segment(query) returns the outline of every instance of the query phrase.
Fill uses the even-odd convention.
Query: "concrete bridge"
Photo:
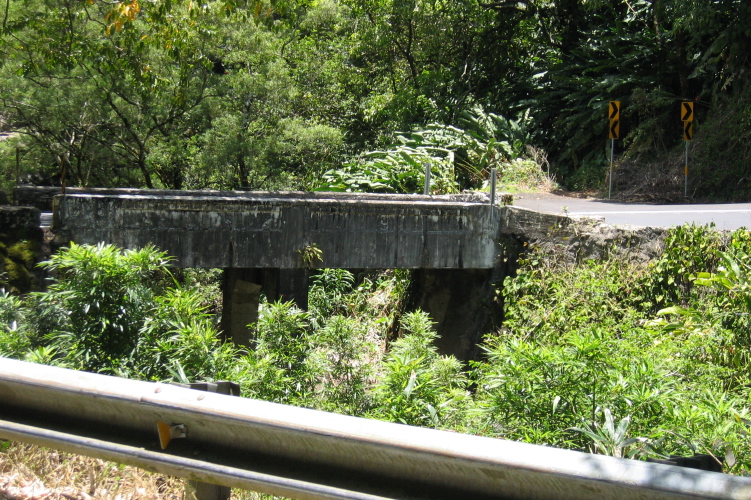
[[[269,300],[294,300],[302,309],[307,307],[308,276],[312,268],[344,268],[352,270],[401,268],[414,270],[408,310],[419,308],[429,313],[441,338],[438,343],[439,350],[466,360],[475,356],[479,337],[499,327],[503,308],[493,302],[497,285],[513,269],[517,257],[528,245],[561,246],[577,258],[592,258],[620,247],[646,249],[647,257],[659,247],[660,235],[646,227],[636,230],[606,229],[595,219],[580,220],[510,207],[492,205],[485,194],[433,196],[279,192],[273,193],[90,189],[76,189],[54,197],[53,231],[59,244],[73,241],[80,244],[106,242],[130,249],[151,244],[175,257],[174,266],[224,268],[223,331],[238,345],[251,343],[251,333],[247,325],[257,320],[259,293],[264,293]]]
[[[484,195],[429,196],[316,193],[267,193],[172,191],[128,191],[64,195],[56,197],[53,225],[56,233],[66,239],[82,243],[110,242],[126,248],[153,244],[176,258],[176,265],[182,267],[233,268],[272,268],[295,269],[314,267],[371,269],[403,268],[416,269],[493,269],[498,253],[497,245],[498,213]],[[304,256],[311,247],[321,250],[322,262],[312,262]]]
[[[96,244],[102,241],[130,249],[151,244],[175,257],[174,266],[188,267],[224,268],[223,331],[239,345],[251,342],[251,331],[246,327],[257,320],[259,293],[264,293],[269,300],[294,300],[302,309],[307,307],[308,276],[312,268],[379,269],[414,269],[410,308],[421,308],[430,314],[441,337],[439,349],[465,359],[471,357],[480,335],[493,325],[491,309],[480,305],[492,294],[492,281],[499,276],[498,264],[504,260],[498,232],[500,211],[483,195],[432,196],[278,192],[273,193],[115,190],[90,190],[54,196],[53,232],[60,243]]]

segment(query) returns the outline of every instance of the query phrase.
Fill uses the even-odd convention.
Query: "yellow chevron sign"
[[[684,132],[684,141],[689,141],[693,140],[694,131],[693,128],[693,122],[691,121],[684,121],[684,128],[683,126]]]
[[[690,122],[694,120],[694,103],[689,101],[685,101],[687,102],[682,102],[681,113],[681,120],[685,122]]]
[[[609,138],[612,139],[619,139],[620,131],[620,120],[610,120],[609,134]]]
[[[620,120],[620,109],[621,101],[610,101],[609,106],[609,112],[608,114],[609,120]]]

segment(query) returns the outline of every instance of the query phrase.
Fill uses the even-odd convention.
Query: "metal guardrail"
[[[620,459],[501,440],[382,422],[159,384],[115,378],[0,358],[0,437],[32,443],[128,464],[189,479],[302,499],[451,498],[533,498],[589,499],[620,498],[655,499],[702,498],[751,499],[751,479],[666,465]],[[174,440],[162,451],[156,423],[182,426],[188,437]]]

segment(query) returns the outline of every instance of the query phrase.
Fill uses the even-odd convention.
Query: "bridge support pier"
[[[493,283],[501,278],[502,270],[494,269],[414,269],[407,310],[421,309],[429,314],[440,337],[435,343],[441,354],[453,355],[464,362],[478,357],[477,347],[483,334],[492,331],[500,322],[497,307],[490,307],[493,299]],[[224,270],[222,328],[226,339],[237,345],[251,347],[254,333],[247,325],[257,322],[260,294],[264,293],[269,301],[292,300],[300,309],[307,310],[309,270],[295,269],[228,268]]]
[[[258,311],[261,292],[265,295],[269,301],[283,300],[287,301],[291,300],[301,309],[306,310],[308,298],[308,279],[309,271],[305,269],[286,269],[272,268],[268,269],[254,268],[225,268],[224,272],[223,285],[223,305],[222,328],[226,339],[240,346],[250,346],[253,339],[252,330],[247,326],[258,321]]]
[[[491,307],[493,299],[493,283],[503,278],[501,269],[416,269],[413,273],[408,310],[420,309],[428,313],[435,324],[435,328],[440,337],[436,342],[439,352],[445,355],[453,355],[464,362],[478,357],[478,346],[482,335],[491,331],[500,324],[499,307]]]

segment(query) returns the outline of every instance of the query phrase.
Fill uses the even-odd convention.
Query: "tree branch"
[[[529,1],[511,0],[501,0],[489,2],[485,2],[478,0],[478,5],[481,7],[488,8],[494,10],[511,9],[523,11],[532,8]],[[524,5],[524,8],[520,8],[519,5],[520,4]]]

